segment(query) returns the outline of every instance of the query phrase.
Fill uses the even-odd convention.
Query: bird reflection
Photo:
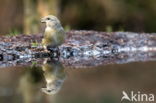
[[[30,67],[24,69],[26,70],[22,76],[21,77],[19,83],[19,90],[23,97],[24,101],[24,103],[33,103],[37,101],[41,101],[42,98],[43,100],[42,94],[44,94],[40,92],[40,90],[45,93],[49,95],[55,94],[58,93],[62,86],[64,82],[66,76],[65,74],[63,65],[57,60],[45,59],[42,65],[43,66],[38,66],[35,64]],[[44,88],[42,88],[42,81],[45,80],[46,82],[46,87]],[[35,94],[35,98],[34,96]]]
[[[46,83],[46,87],[41,89],[42,91],[43,92],[49,95],[55,94],[59,92],[61,88],[66,77],[64,70],[64,68],[62,64],[56,60],[45,59],[44,64],[43,62],[42,68],[44,76]]]

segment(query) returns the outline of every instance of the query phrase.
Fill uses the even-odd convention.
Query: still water
[[[56,61],[50,61],[46,60],[48,61],[44,61],[43,65],[39,66],[34,63],[34,64],[26,66],[20,66],[4,68],[0,68],[0,103],[121,103],[121,99],[123,95],[122,92],[124,91],[128,93],[132,91],[137,92],[148,94],[153,93],[151,94],[156,94],[156,62],[142,62],[123,64],[111,64],[103,66],[90,67],[82,68],[67,67],[60,63]],[[125,103],[129,103],[127,100]],[[142,101],[141,103],[146,103]]]

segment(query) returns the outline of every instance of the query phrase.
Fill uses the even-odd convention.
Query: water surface
[[[121,103],[122,91],[126,91],[128,93],[132,91],[144,93],[148,94],[151,93],[156,94],[156,62],[142,62],[123,64],[109,64],[109,65],[84,68],[69,68],[55,61],[47,61],[41,66],[35,66],[35,63],[31,65],[25,66],[20,66],[4,68],[0,68],[0,103]],[[144,103],[143,101],[139,103]]]

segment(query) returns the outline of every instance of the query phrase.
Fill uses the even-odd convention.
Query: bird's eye
[[[50,18],[47,18],[47,20],[50,20]]]
[[[47,90],[47,92],[51,92],[51,90]]]

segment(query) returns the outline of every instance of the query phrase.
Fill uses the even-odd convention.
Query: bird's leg
[[[59,50],[58,46],[47,46],[47,50],[50,51],[50,52],[52,55],[50,56],[54,58],[59,56]]]

